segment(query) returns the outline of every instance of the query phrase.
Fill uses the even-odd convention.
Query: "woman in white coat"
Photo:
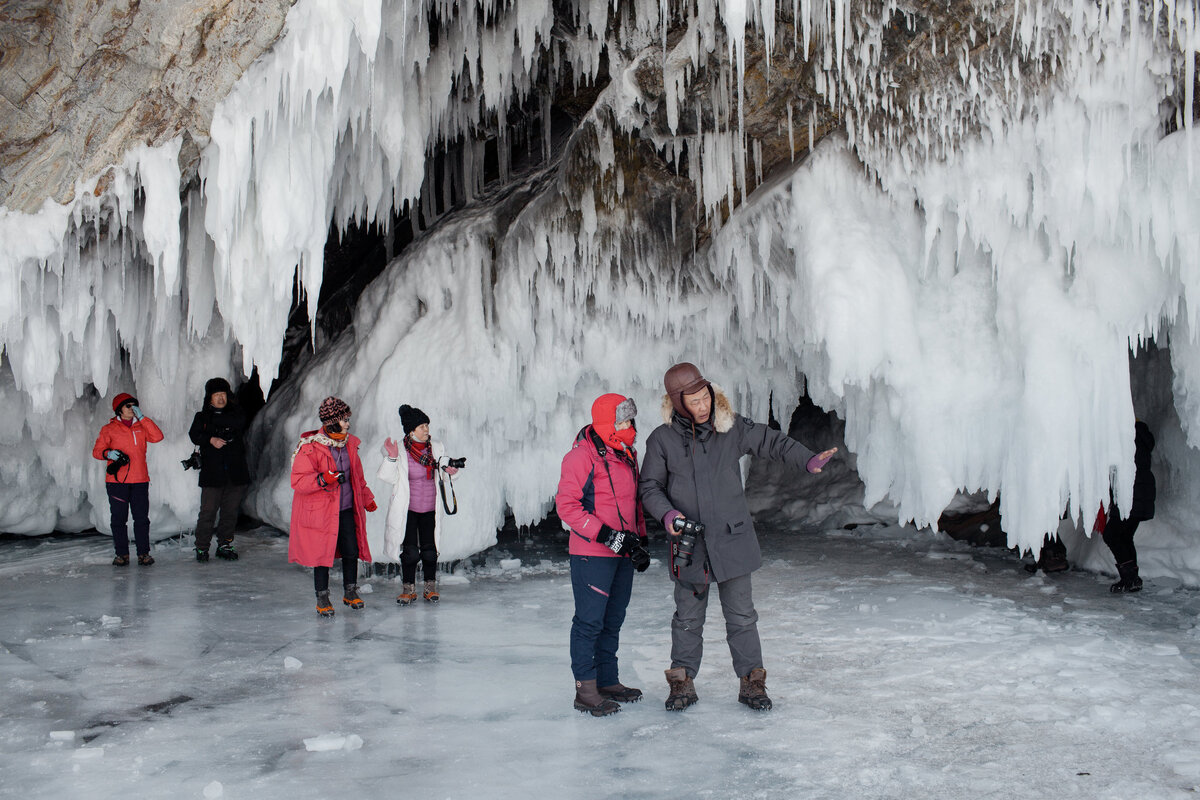
[[[453,467],[441,466],[445,451],[441,443],[431,441],[428,416],[420,410],[403,404],[398,410],[405,436],[400,445],[389,437],[384,444],[385,459],[378,472],[378,478],[394,485],[387,517],[384,541],[385,557],[401,563],[402,577],[402,591],[397,598],[399,605],[408,605],[416,601],[416,570],[418,563],[422,564],[424,583],[423,597],[426,602],[435,603],[440,599],[436,587],[437,561],[442,512],[437,500],[436,471],[441,469],[451,476],[458,471]]]

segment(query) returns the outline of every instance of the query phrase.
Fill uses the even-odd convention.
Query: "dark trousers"
[[[423,576],[426,581],[435,580],[436,576],[438,554],[435,542],[435,511],[416,512],[409,510],[407,516],[406,533],[402,544],[401,561],[403,583],[415,583],[417,562],[422,564]]]
[[[634,569],[630,558],[571,555],[570,560],[575,607],[570,636],[570,654],[574,678],[579,681],[595,679],[600,687],[618,684],[618,669],[617,654],[620,630],[624,620],[632,589]]]
[[[1118,514],[1114,513],[1108,519],[1102,536],[1104,541],[1113,553],[1117,564],[1132,562],[1136,565],[1137,555],[1133,540],[1140,521],[1139,519],[1122,519]]]
[[[339,517],[338,537],[337,548],[342,561],[343,581],[344,586],[356,585],[358,572],[358,547],[356,526],[354,516],[353,509],[341,510]],[[328,591],[329,583],[330,567],[320,566],[314,568],[314,585],[317,593]]]
[[[227,485],[219,487],[202,487],[200,508],[195,535],[195,547],[205,551],[209,549],[215,530],[219,544],[232,543],[241,503],[248,489],[247,485]]]
[[[149,508],[148,492],[149,483],[105,483],[110,507],[110,520],[116,556],[129,556],[129,546],[127,524],[130,511],[133,517],[135,542],[138,555],[148,554],[150,549],[148,508]]]
[[[740,677],[746,677],[752,671],[763,666],[761,644],[757,628],[758,615],[753,605],[751,575],[747,574],[717,584],[722,609],[726,622],[726,638],[731,654],[735,673]],[[692,584],[676,580],[674,590],[676,609],[672,621],[672,643],[671,668],[683,667],[689,676],[694,677],[699,670],[703,648],[703,632],[711,584]]]

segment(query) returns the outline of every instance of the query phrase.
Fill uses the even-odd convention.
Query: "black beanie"
[[[211,401],[212,395],[218,392],[225,392],[228,400],[232,401],[233,399],[231,386],[228,381],[223,378],[217,377],[208,380],[205,385],[205,404],[208,405]]]
[[[421,410],[407,405],[401,405],[398,410],[404,432],[406,435],[410,433],[422,424],[428,424],[430,421],[429,417]]]

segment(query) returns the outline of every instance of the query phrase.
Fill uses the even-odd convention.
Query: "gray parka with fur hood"
[[[698,542],[690,567],[672,565],[672,574],[679,580],[689,583],[721,582],[750,573],[762,565],[761,553],[743,489],[739,459],[747,454],[784,462],[803,470],[815,453],[785,434],[735,413],[723,392],[712,384],[713,404],[709,421],[698,426],[689,418],[675,412],[669,396],[664,394],[662,409],[664,424],[655,429],[647,439],[639,487],[646,513],[661,521],[672,509],[706,525],[703,540]]]

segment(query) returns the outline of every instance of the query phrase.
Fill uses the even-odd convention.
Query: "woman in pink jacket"
[[[571,528],[569,548],[575,609],[570,638],[570,651],[576,691],[574,708],[599,717],[618,712],[620,702],[636,702],[642,698],[642,691],[621,685],[618,676],[617,652],[620,630],[631,594],[634,570],[643,571],[649,566],[644,518],[637,494],[638,474],[634,420],[637,411],[633,400],[618,394],[604,394],[592,404],[592,424],[579,431],[572,448],[564,458],[555,502],[560,519]]]
[[[329,573],[335,557],[341,556],[343,575],[343,603],[355,610],[365,607],[357,592],[358,560],[371,561],[366,535],[366,513],[377,510],[373,494],[367,486],[358,452],[360,440],[349,433],[351,409],[344,401],[330,395],[320,404],[319,412],[322,428],[303,434],[293,458],[291,483],[294,493],[290,525],[289,562],[313,568],[318,613],[324,617],[334,616],[329,590]]]

